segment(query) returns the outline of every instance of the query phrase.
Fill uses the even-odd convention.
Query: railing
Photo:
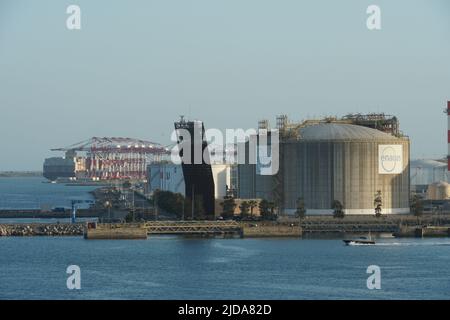
[[[399,227],[398,223],[382,222],[378,223],[370,222],[357,222],[359,223],[351,222],[343,222],[341,223],[337,222],[332,223],[301,223],[301,225],[303,232],[371,232],[369,231],[378,232],[394,232],[398,231]]]
[[[229,233],[240,233],[242,229],[239,224],[234,221],[153,221],[144,223],[144,226],[147,230],[147,234],[197,234],[202,233],[206,234]]]

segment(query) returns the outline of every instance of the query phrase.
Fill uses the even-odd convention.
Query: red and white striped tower
[[[448,161],[448,171],[450,171],[450,101],[447,101],[447,110],[446,108],[448,119],[448,157],[447,155]]]

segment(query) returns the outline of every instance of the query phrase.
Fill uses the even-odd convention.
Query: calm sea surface
[[[2,237],[0,241],[0,299],[446,299],[450,298],[450,239],[379,239],[376,246],[344,246],[341,240],[259,239],[189,239],[178,237],[152,237],[147,240],[88,241],[80,237]],[[40,203],[52,203],[56,206],[66,206],[74,196],[85,197],[90,188],[43,184],[40,179],[0,179],[0,207],[25,208],[38,208]],[[66,268],[70,265],[78,265],[81,269],[81,290],[68,290],[66,286]],[[366,271],[371,264],[381,267],[381,290],[368,290],[366,284],[368,275]]]
[[[448,299],[450,295],[450,241],[446,239],[418,240],[412,239],[398,239],[381,240],[376,246],[344,246],[340,240],[248,239],[187,239],[175,237],[159,237],[141,241],[89,241],[79,237],[35,237],[31,238],[0,238],[0,299]],[[69,291],[66,286],[66,268],[70,265],[78,265],[81,269],[81,290]],[[381,269],[381,290],[369,291],[366,286],[367,277],[366,270],[369,265],[378,265]]]
[[[48,183],[46,179],[42,177],[24,178],[0,178],[0,209],[33,209],[61,207],[71,208],[71,200],[94,200],[89,191],[95,190],[95,187],[89,186],[67,186],[63,184],[56,184]],[[82,208],[83,204],[78,206]],[[83,206],[89,206],[87,204]]]

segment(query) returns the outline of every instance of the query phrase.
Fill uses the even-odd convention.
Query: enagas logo
[[[381,164],[383,168],[386,172],[393,172],[398,164],[401,160],[401,156],[397,154],[396,153],[393,147],[388,147],[383,150],[381,157]]]
[[[403,152],[402,145],[379,145],[379,174],[398,174],[402,172],[403,166]]]

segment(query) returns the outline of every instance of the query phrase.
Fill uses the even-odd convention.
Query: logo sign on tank
[[[378,154],[379,174],[398,174],[402,173],[403,169],[403,145],[378,145]]]

